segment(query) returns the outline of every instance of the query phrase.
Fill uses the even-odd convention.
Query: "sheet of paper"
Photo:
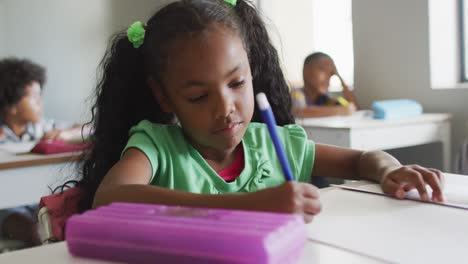
[[[439,202],[429,201],[431,203],[453,207],[464,209],[468,209],[468,185],[464,184],[462,185],[448,182],[445,186],[444,191],[443,191],[446,199],[447,200],[443,202]],[[382,195],[387,195],[382,190],[379,184],[373,183],[369,183],[358,186],[340,185],[333,185],[340,188],[371,193]],[[409,191],[406,195],[406,199],[413,200],[421,201],[418,191],[416,189]],[[427,190],[430,198],[432,196],[432,189],[427,185]]]
[[[458,263],[465,257],[468,243],[468,210],[406,200],[391,199],[381,195],[368,194],[361,191],[350,191],[338,188],[330,189],[321,189],[320,197],[323,209],[308,226],[308,236],[315,241],[319,241],[336,247],[354,252],[358,252],[394,263]]]
[[[33,142],[10,143],[6,143],[0,144],[0,151],[9,152],[7,153],[16,154],[21,154],[30,152],[30,151],[34,146],[37,142],[31,141]]]

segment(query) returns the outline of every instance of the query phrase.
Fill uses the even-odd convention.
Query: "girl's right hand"
[[[294,182],[287,182],[276,187],[269,188],[255,192],[249,194],[250,206],[251,210],[301,214],[304,218],[305,222],[311,222],[314,216],[321,211],[321,204],[319,200],[319,192],[317,188],[311,184],[298,182],[292,181]]]
[[[43,141],[52,140],[62,140],[62,138],[60,137],[62,130],[58,129],[54,129],[50,131],[49,131],[43,135],[43,137],[39,140]]]
[[[347,106],[339,106],[341,111],[340,110],[339,114],[342,115],[348,116],[353,114],[357,109],[356,105],[354,103],[350,102]]]
[[[5,138],[6,137],[6,133],[4,129],[2,128],[0,128],[0,140]]]

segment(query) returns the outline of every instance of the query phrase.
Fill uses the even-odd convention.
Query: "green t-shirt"
[[[212,194],[246,192],[252,192],[262,189],[279,185],[286,182],[272,142],[265,124],[257,123],[250,123],[242,140],[244,152],[244,168],[239,176],[233,182],[226,182],[217,174],[201,155],[186,139],[180,126],[156,124],[144,120],[130,129],[130,138],[123,152],[129,148],[136,148],[143,152],[151,163],[153,172],[150,184],[172,189],[196,193]],[[285,147],[292,171],[298,181],[309,182],[312,174],[315,152],[315,144],[308,139],[303,128],[297,125],[288,125],[283,127],[278,127],[279,134]]]

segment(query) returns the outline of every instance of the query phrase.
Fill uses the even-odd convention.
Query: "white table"
[[[115,263],[112,262],[74,257],[69,253],[65,242],[60,242],[54,244],[46,245],[34,248],[0,254],[0,263],[36,263],[59,264],[75,263],[84,264],[98,264]],[[339,249],[316,242],[310,241],[306,243],[306,244],[302,255],[298,264],[321,263],[361,263],[365,264],[369,263],[383,263],[382,261],[363,255]]]
[[[0,209],[35,203],[39,202],[40,197],[50,194],[49,186],[55,187],[61,184],[75,172],[75,160],[79,157],[80,153],[69,153],[48,155],[30,154],[17,154],[9,152],[4,149],[0,151]]]
[[[338,247],[358,252],[391,262],[398,263],[461,263],[466,262],[466,254],[468,247],[468,210],[454,208],[438,205],[406,200],[399,200],[385,196],[371,194],[333,188],[328,188],[320,192],[324,211],[308,226],[309,232],[309,238]],[[466,189],[466,197],[468,197],[468,176],[446,174],[447,183],[455,184]]]
[[[334,145],[362,150],[385,150],[405,147],[409,147],[436,142],[442,142],[442,147],[443,171],[450,171],[451,142],[450,125],[451,114],[423,114],[419,116],[410,118],[395,120],[377,120],[359,114],[348,117],[343,116],[322,118],[310,118],[296,119],[296,123],[304,127],[308,135],[308,137],[318,143],[330,144]]]
[[[320,190],[323,210],[308,226],[308,241],[301,257],[299,263],[430,263],[460,263],[465,262],[468,245],[468,210],[456,209],[443,206],[406,200],[399,200],[388,197],[339,189],[333,187]],[[61,263],[110,263],[108,262],[73,257],[69,253],[65,242],[3,254],[0,254],[0,263],[46,263],[50,264]],[[466,187],[468,196],[468,176],[447,174],[447,182],[454,183]]]

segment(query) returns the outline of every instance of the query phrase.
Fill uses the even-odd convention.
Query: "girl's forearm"
[[[358,173],[361,179],[369,180],[377,182],[381,183],[380,182],[383,176],[387,174],[390,171],[401,166],[401,163],[395,158],[389,154],[383,151],[371,151],[367,152],[362,152],[359,163],[359,171]]]
[[[301,108],[297,108],[292,111],[296,114],[294,115],[299,118],[318,117],[332,116],[339,115],[346,115],[350,114],[345,107],[341,106],[309,106]]]
[[[153,204],[174,205],[196,207],[213,208],[236,209],[250,210],[247,198],[248,194],[221,194],[217,195],[209,194],[199,194],[167,189],[162,187],[156,186],[137,184],[128,184],[126,185],[112,185],[99,188],[96,193],[93,204],[93,208],[105,205],[114,202],[148,203]]]

